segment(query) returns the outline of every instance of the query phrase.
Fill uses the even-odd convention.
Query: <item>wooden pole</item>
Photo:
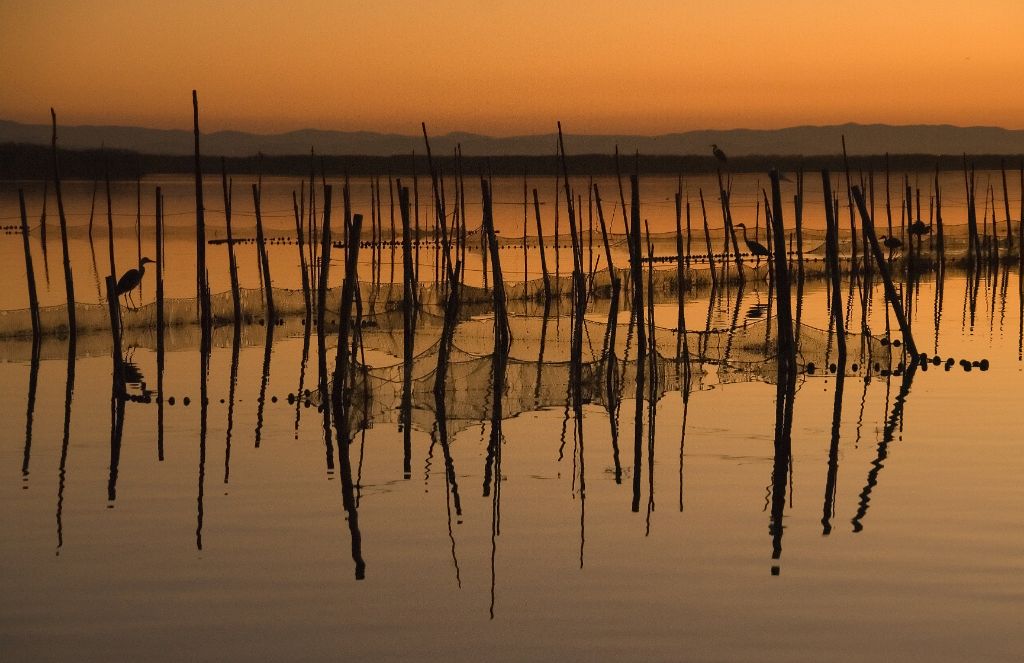
[[[538,244],[543,280],[545,302],[549,301],[551,297],[551,287],[545,252],[544,238],[541,220],[541,216],[537,189],[535,187],[532,191],[537,231]]]
[[[1006,224],[1006,240],[1008,249],[1013,247],[1013,240],[1010,216],[1009,200],[1005,162],[1005,159],[1001,159],[1000,164],[1002,183],[1004,207]],[[1024,196],[1024,191],[1021,195]]]
[[[206,261],[205,211],[203,199],[203,189],[200,147],[199,114],[197,93],[194,89],[192,93],[193,109],[195,188],[196,212],[197,290],[197,296],[200,306],[200,324],[205,329],[211,325],[211,316]]]
[[[826,217],[826,256],[830,279],[831,289],[831,315],[836,330],[839,356],[839,366],[845,366],[847,350],[841,292],[840,271],[838,252],[838,224],[832,203],[833,197],[830,174],[828,170],[821,170],[825,213]]]
[[[598,189],[598,185],[594,182],[593,187],[594,197],[605,254],[606,260],[609,270],[613,291],[617,292],[620,279],[613,262],[602,205],[600,194]]]
[[[802,168],[796,173],[796,185],[797,191],[794,199],[795,209],[796,242],[797,252],[797,273],[798,282],[804,281],[804,261],[802,228],[804,196],[803,192],[804,174]]]
[[[232,182],[227,178],[225,161],[222,157],[222,184],[227,241],[229,277],[232,292],[233,314],[234,324],[239,324],[241,320],[241,310],[240,293],[237,269],[237,264],[234,249],[234,240],[232,226]]]
[[[403,454],[403,477],[408,480],[411,476],[412,395],[415,322],[416,316],[414,292],[415,284],[410,229],[409,189],[397,181],[402,229],[403,291],[403,381],[402,404]]]
[[[858,186],[852,186],[851,191],[860,212],[862,222],[866,226],[871,247],[879,272],[882,276],[886,294],[899,324],[907,351],[912,360],[917,357],[917,349],[912,335],[910,326],[905,315],[882,252],[876,237],[873,223],[867,209],[862,192]]]
[[[717,285],[717,275],[715,269],[714,256],[706,210],[702,189],[699,189],[699,194],[703,219],[703,225],[708,259],[713,285]]]
[[[528,188],[526,172],[524,168],[523,181],[523,240],[522,244],[523,250],[523,261],[524,269],[523,273],[524,295],[526,294],[527,288],[527,283],[529,279],[527,243],[528,209]]]
[[[57,148],[57,123],[55,111],[51,107],[52,129],[52,159],[55,190],[61,234],[63,264],[68,311],[68,333],[73,337],[77,332],[74,289],[67,234],[67,223],[63,203],[59,170]]]
[[[156,258],[154,267],[156,287],[156,322],[158,334],[162,333],[164,325],[164,284],[163,280],[164,274],[164,244],[163,211],[163,197],[161,187],[157,186],[155,193],[155,251]]]
[[[940,266],[944,265],[945,260],[944,247],[944,231],[942,215],[941,200],[941,190],[939,184],[939,174],[938,165],[936,165],[935,182],[935,221],[937,229],[937,248],[939,256],[939,260]]]
[[[252,189],[256,222],[256,238],[261,268],[264,275],[264,283],[266,310],[266,318],[268,327],[276,324],[276,312],[273,299],[272,285],[270,267],[263,229],[261,211],[261,187],[254,183]]]
[[[33,334],[33,339],[38,339],[41,334],[41,326],[38,299],[29,239],[29,233],[24,195],[24,191],[20,188],[18,193],[23,244],[30,311]]]
[[[301,280],[302,285],[306,319],[308,325],[311,318],[312,305],[311,298],[309,275],[305,257],[303,225],[298,203],[294,189],[292,195],[297,237],[297,246],[300,260]]]
[[[317,288],[317,319],[318,337],[326,334],[324,329],[327,305],[326,301],[329,284],[329,277],[332,247],[331,234],[331,217],[330,212],[332,192],[331,186],[326,186],[324,190],[324,216],[323,223],[320,229],[320,238],[321,242],[320,257],[321,263],[318,275],[319,281]],[[350,249],[347,245],[353,241],[350,235],[346,244],[346,254]],[[347,223],[347,213],[344,221]],[[328,397],[324,393],[324,398]]]

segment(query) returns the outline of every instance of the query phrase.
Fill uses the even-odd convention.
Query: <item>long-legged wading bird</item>
[[[884,246],[888,249],[889,259],[891,262],[894,251],[902,248],[903,243],[899,238],[882,235],[880,238]]]
[[[132,297],[132,291],[140,285],[145,271],[145,264],[155,262],[147,257],[142,257],[139,263],[138,269],[131,269],[124,273],[118,281],[116,285],[116,292],[118,296],[125,295],[132,308],[137,308]]]
[[[763,257],[768,257],[770,254],[769,250],[763,245],[755,240],[752,240],[747,237],[747,230],[745,224],[741,223],[735,227],[742,229],[744,242],[752,255],[758,258]]]
[[[722,164],[726,164],[728,160],[725,154],[716,144],[711,144],[713,156]]]
[[[902,242],[899,238],[895,237],[889,237],[883,234],[880,238],[882,241],[884,246],[886,246],[890,251],[902,248]]]

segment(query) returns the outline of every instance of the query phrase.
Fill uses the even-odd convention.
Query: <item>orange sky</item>
[[[968,3],[863,1],[845,4],[805,1],[683,0],[634,3],[599,0],[577,4],[554,0],[493,3],[486,0],[415,2],[394,0],[262,2],[92,2],[36,0],[32,2],[0,2],[0,118],[45,124],[51,104],[64,124],[128,124],[170,128],[190,127],[192,88],[199,89],[203,131],[223,129],[274,132],[308,127],[417,133],[421,119],[435,132],[468,131],[501,135],[549,132],[559,118],[570,132],[651,134],[705,128],[768,127],[849,122],[982,124],[1024,129],[1024,2],[995,0]]]

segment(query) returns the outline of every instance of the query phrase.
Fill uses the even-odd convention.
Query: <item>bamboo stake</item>
[[[1006,225],[1006,240],[1008,249],[1013,248],[1013,239],[1011,227],[1009,200],[1005,162],[1005,159],[1001,159],[1000,164],[1002,183]]]
[[[873,223],[867,210],[863,195],[858,186],[852,186],[851,191],[860,212],[862,222],[867,228],[871,249],[880,273],[882,276],[886,294],[899,324],[907,351],[912,360],[917,357],[917,350],[910,327],[904,312],[880,247],[875,234]]]
[[[405,479],[411,478],[412,395],[412,379],[414,354],[415,314],[414,286],[415,286],[410,230],[409,189],[398,180],[399,203],[402,228],[403,290],[403,381],[402,404],[403,453],[403,475]]]
[[[199,114],[197,93],[194,89],[192,93],[193,107],[194,140],[195,184],[196,216],[197,284],[197,295],[200,305],[200,324],[205,329],[210,327],[211,319],[210,304],[206,263],[205,210],[203,200],[203,189],[200,148]]]
[[[57,153],[57,123],[55,111],[51,107],[52,129],[52,159],[55,190],[61,234],[63,264],[68,311],[68,332],[72,337],[77,333],[74,288],[67,233],[67,223],[63,203]]]
[[[523,181],[523,238],[522,242],[523,252],[523,262],[524,268],[523,272],[524,294],[526,294],[527,286],[529,279],[527,241],[528,211],[528,188],[526,172],[524,168]]]
[[[158,333],[164,328],[164,284],[163,280],[164,274],[164,239],[163,198],[162,189],[158,186],[155,191],[155,230],[154,239],[156,254],[156,258],[154,266],[156,289],[156,322]]]
[[[324,328],[327,305],[326,300],[329,283],[330,267],[332,247],[331,234],[331,223],[330,206],[332,194],[331,186],[327,186],[324,190],[324,215],[323,224],[320,230],[321,249],[320,254],[321,263],[318,275],[319,281],[317,288],[317,320],[318,336],[326,334]],[[346,210],[344,222],[348,224],[347,201],[347,186],[343,192],[346,200]],[[346,254],[352,249],[348,246],[353,240],[350,235],[346,243]]]
[[[712,280],[713,286],[717,286],[718,279],[715,269],[713,249],[711,241],[706,209],[702,189],[699,189],[699,194],[703,219],[703,225],[708,259]]]
[[[292,192],[293,206],[297,236],[297,247],[300,261],[301,281],[302,285],[305,310],[305,317],[307,325],[311,317],[312,307],[309,276],[305,255],[303,225],[301,214],[294,189]]]
[[[594,182],[593,187],[594,198],[598,216],[607,265],[608,265],[613,291],[617,292],[619,285],[620,279],[613,262],[602,205],[601,199],[597,184]]]
[[[29,233],[24,195],[24,191],[20,188],[18,193],[23,244],[27,285],[33,334],[33,339],[38,339],[41,334],[41,326],[38,299],[29,239]]]
[[[264,277],[264,283],[267,326],[273,326],[276,322],[276,312],[273,299],[272,284],[269,259],[266,247],[261,214],[261,187],[254,182],[252,189],[256,222],[256,238],[260,264]]]
[[[241,313],[240,290],[238,279],[237,264],[234,249],[234,240],[232,226],[232,182],[227,178],[225,161],[222,157],[222,184],[227,242],[229,275],[232,294],[233,314],[234,325],[238,325],[241,320]]]
[[[549,301],[551,297],[551,287],[545,252],[544,240],[539,202],[537,189],[535,187],[532,191],[538,240],[538,246],[540,257],[543,281],[545,302]]]
[[[829,271],[831,290],[830,305],[832,320],[836,330],[840,366],[845,366],[847,349],[842,304],[840,274],[840,266],[838,254],[838,222],[835,216],[832,201],[833,197],[830,174],[826,169],[821,171],[826,222],[826,255]]]

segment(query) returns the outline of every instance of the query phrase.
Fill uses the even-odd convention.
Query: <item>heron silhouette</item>
[[[131,269],[124,273],[118,281],[116,285],[116,292],[118,296],[125,295],[132,308],[137,310],[132,295],[132,291],[140,285],[145,272],[145,264],[155,262],[147,257],[140,258],[138,269]]]
[[[884,244],[890,251],[902,248],[902,242],[899,238],[882,235],[881,238]]]
[[[890,261],[892,260],[893,252],[898,249],[902,249],[903,243],[899,238],[882,235],[880,238],[883,244],[888,250],[889,255],[888,257]]]
[[[712,152],[714,156],[717,160],[723,164],[727,164],[728,159],[723,151],[715,144],[711,144]]]
[[[736,226],[742,230],[744,242],[745,243],[750,253],[757,258],[770,256],[769,250],[763,245],[755,240],[748,239],[746,224],[741,223]]]
[[[910,233],[916,236],[920,239],[923,235],[930,233],[932,229],[931,224],[925,224],[920,219],[913,222],[908,229]]]

